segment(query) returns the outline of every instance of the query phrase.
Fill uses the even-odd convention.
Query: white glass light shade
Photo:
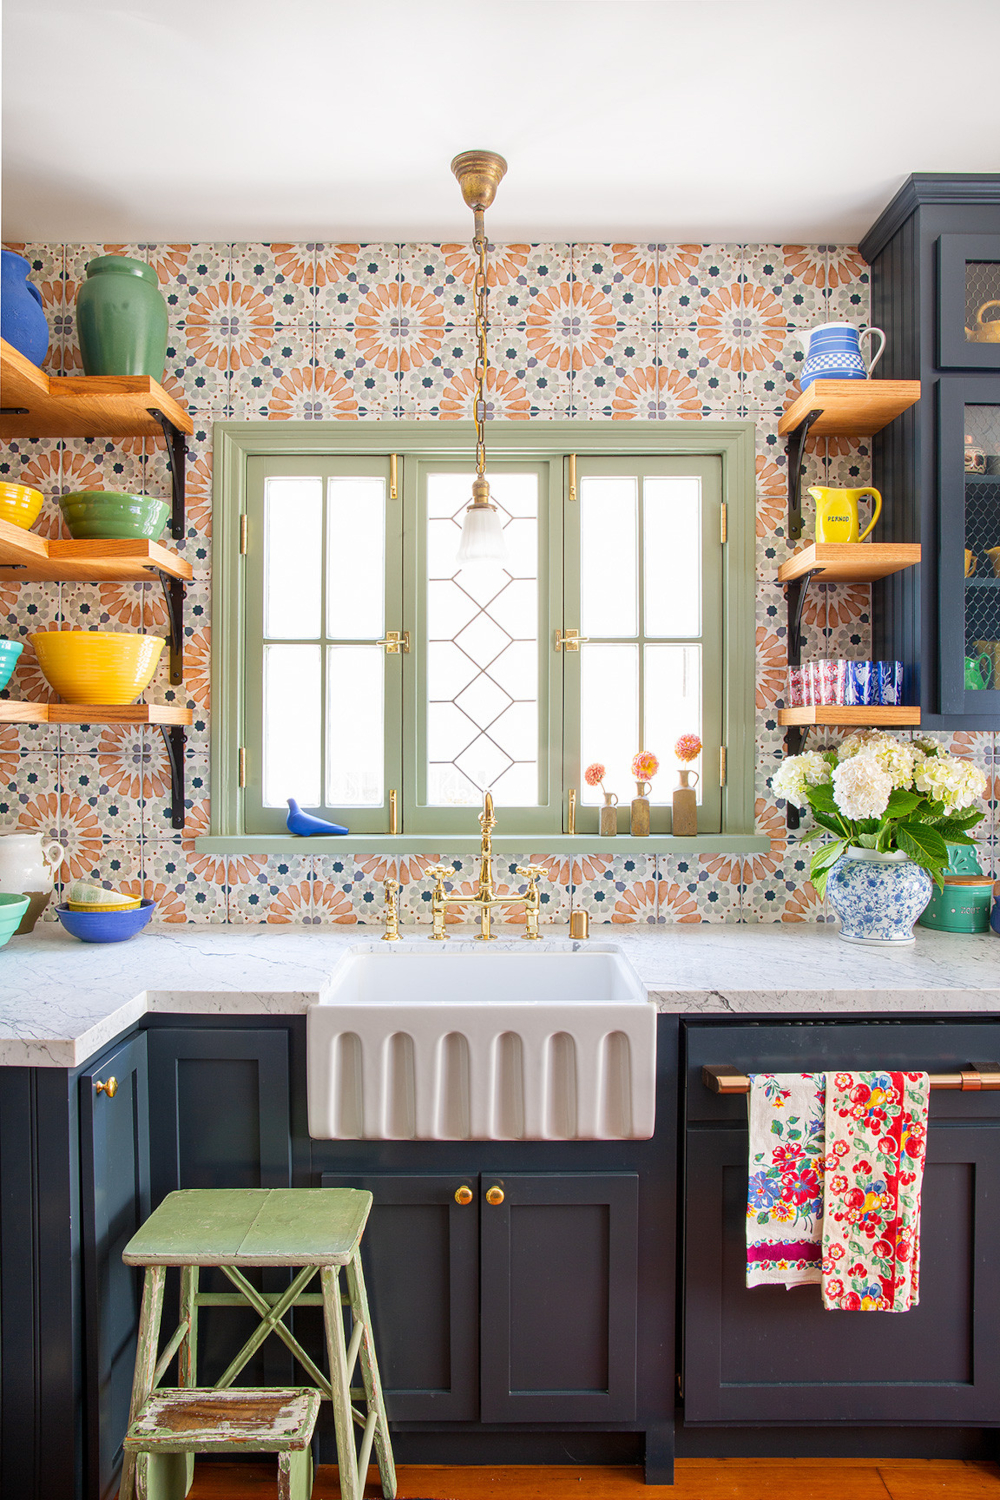
[[[498,512],[490,505],[470,505],[464,515],[461,539],[457,554],[457,560],[460,566],[481,563],[503,564],[507,559],[507,548]]]

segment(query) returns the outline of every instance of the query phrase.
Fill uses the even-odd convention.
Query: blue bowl
[[[20,923],[29,904],[29,897],[25,895],[0,893],[0,947],[4,946],[16,930]]]
[[[24,648],[24,643],[0,639],[0,690],[6,687],[14,670],[18,659]]]
[[[142,929],[151,918],[157,904],[153,900],[143,899],[139,907],[120,911],[106,912],[87,912],[72,910],[63,902],[55,907],[58,919],[70,934],[87,943],[114,943],[129,939]]]

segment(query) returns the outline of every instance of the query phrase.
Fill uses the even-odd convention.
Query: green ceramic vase
[[[88,262],[86,279],[77,297],[77,327],[84,371],[87,376],[148,376],[159,382],[164,376],[169,317],[154,268],[132,258],[109,255]]]

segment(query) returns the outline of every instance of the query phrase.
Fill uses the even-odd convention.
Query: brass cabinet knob
[[[100,1080],[95,1081],[95,1090],[98,1094],[105,1093],[109,1099],[113,1098],[117,1092],[118,1088],[118,1081],[114,1076],[110,1076],[106,1083]]]
[[[501,1187],[494,1185],[488,1189],[485,1196],[488,1204],[492,1206],[499,1206],[504,1200],[504,1192]]]
[[[472,1202],[474,1195],[471,1189],[467,1185],[463,1185],[456,1190],[454,1196],[455,1202],[461,1206],[466,1206]]]

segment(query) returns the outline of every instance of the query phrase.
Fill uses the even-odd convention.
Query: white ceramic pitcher
[[[0,836],[0,892],[29,896],[29,906],[17,929],[17,933],[30,932],[41,915],[51,896],[55,878],[66,852],[62,845],[37,833],[7,833]]]

